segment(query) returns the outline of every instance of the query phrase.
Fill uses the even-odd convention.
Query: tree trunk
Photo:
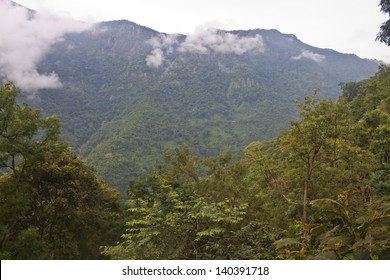
[[[308,181],[305,181],[304,188],[303,206],[303,212],[302,219],[302,223],[305,224],[307,223],[307,208],[308,192]]]

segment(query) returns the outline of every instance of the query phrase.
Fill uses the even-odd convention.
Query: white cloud
[[[262,37],[258,34],[252,37],[241,37],[235,34],[223,31],[219,31],[214,28],[205,28],[199,27],[194,33],[189,35],[180,43],[178,39],[178,35],[162,35],[151,39],[147,42],[153,47],[153,49],[146,59],[147,66],[158,67],[163,63],[166,54],[172,53],[174,50],[184,53],[209,54],[212,52],[226,54],[234,54],[241,55],[247,52],[252,51],[263,53],[265,52],[265,46]]]
[[[61,40],[63,35],[69,32],[80,32],[86,30],[90,25],[72,20],[60,19],[51,15],[42,13],[32,14],[22,7],[13,5],[9,0],[0,0],[0,76],[6,79],[14,81],[16,85],[25,91],[33,92],[45,88],[56,88],[61,87],[61,83],[56,73],[39,73],[37,69],[37,65],[43,58],[53,44]]]
[[[172,48],[178,43],[177,39],[178,35],[174,34],[161,34],[160,36],[151,38],[147,43],[149,43],[152,47],[157,48],[167,49],[168,51],[169,52],[173,50]]]
[[[303,50],[300,55],[292,57],[291,58],[291,59],[296,60],[307,59],[312,60],[318,63],[323,62],[321,61],[325,60],[326,56],[319,54],[314,53],[307,50]]]
[[[179,51],[183,52],[187,52],[205,54],[213,51],[217,53],[221,53],[226,54],[231,53],[239,55],[251,51],[256,51],[262,54],[265,50],[264,43],[261,36],[257,35],[253,37],[239,37],[238,35],[217,30],[212,28],[206,29],[199,29],[193,34],[189,35],[183,43],[179,46]]]
[[[163,51],[159,48],[155,48],[157,49],[153,49],[151,53],[146,57],[146,63],[149,67],[153,67],[157,68],[162,65],[162,64],[165,59],[165,57]]]
[[[150,54],[146,57],[146,63],[149,67],[153,67],[157,68],[162,65],[162,64],[165,59],[165,54],[168,54],[173,52],[175,47],[178,43],[177,39],[177,35],[173,34],[166,34],[168,35],[161,34],[160,36],[151,38],[151,39],[146,42],[151,45],[153,49]]]

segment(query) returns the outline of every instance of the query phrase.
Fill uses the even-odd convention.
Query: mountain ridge
[[[293,102],[313,93],[313,89],[320,88],[319,97],[336,98],[341,94],[338,83],[368,79],[376,70],[379,63],[349,54],[344,54],[328,49],[317,48],[301,42],[295,35],[282,33],[274,29],[266,30],[261,29],[228,31],[207,29],[188,35],[162,33],[127,20],[103,22],[84,32],[66,34],[61,41],[55,43],[38,67],[40,73],[56,72],[64,87],[57,89],[44,89],[27,101],[47,114],[57,114],[61,121],[64,138],[72,143],[82,157],[95,166],[99,174],[112,186],[124,192],[129,178],[145,175],[160,162],[164,151],[178,145],[188,144],[195,152],[203,156],[211,156],[230,148],[237,152],[252,141],[261,140],[276,136],[280,130],[288,126],[288,121],[298,116]],[[24,92],[24,98],[28,100],[29,94]]]

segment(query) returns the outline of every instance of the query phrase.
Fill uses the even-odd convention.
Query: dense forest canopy
[[[301,118],[290,122],[290,126],[273,139],[252,143],[243,149],[243,155],[236,159],[229,150],[211,158],[193,154],[189,146],[181,146],[163,155],[163,163],[146,177],[130,180],[126,200],[121,202],[116,191],[109,188],[96,175],[94,168],[85,164],[59,136],[60,130],[59,119],[53,115],[41,118],[40,111],[16,100],[18,90],[11,82],[0,86],[0,258],[5,259],[96,259],[101,258],[124,259],[390,259],[390,67],[381,65],[375,75],[365,80],[341,84],[343,94],[337,101],[318,98],[316,92],[297,104]]]
[[[103,244],[112,244],[119,235],[121,208],[117,192],[106,187],[105,183],[95,175],[94,168],[86,165],[78,158],[68,145],[59,139],[60,128],[58,119],[54,115],[41,118],[39,110],[31,108],[26,104],[16,102],[18,90],[11,82],[0,86],[0,166],[1,170],[0,187],[0,259],[94,259],[101,258],[99,246]]]

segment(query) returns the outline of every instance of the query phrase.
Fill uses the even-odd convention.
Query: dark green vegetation
[[[15,101],[18,91],[11,82],[0,86],[0,241],[0,259],[97,259],[102,257],[99,251],[99,246],[103,244],[109,245],[114,243],[119,236],[122,225],[120,221],[121,209],[117,192],[106,187],[103,181],[96,177],[94,169],[84,164],[65,143],[59,140],[59,120],[54,116],[48,116],[42,119],[39,110],[33,109],[25,104],[19,104]]]
[[[17,90],[10,82],[0,87],[0,154],[2,175],[0,179],[0,258],[27,259],[84,259],[93,258],[132,259],[390,259],[390,67],[382,65],[374,77],[362,81],[342,84],[343,94],[337,101],[310,96],[297,103],[301,117],[299,121],[291,121],[291,126],[274,139],[252,143],[245,148],[241,157],[233,158],[231,152],[224,152],[215,157],[197,156],[186,146],[165,153],[163,163],[145,179],[131,180],[128,189],[128,201],[120,202],[116,192],[107,188],[96,176],[94,170],[75,157],[70,148],[59,140],[59,122],[55,116],[40,117],[40,111],[15,101]]]
[[[230,153],[224,153],[214,158],[204,158],[193,155],[187,147],[175,149],[174,153],[166,153],[163,164],[145,180],[131,181],[129,191],[127,230],[117,245],[104,248],[104,253],[112,258],[159,259],[364,259],[390,259],[390,68],[382,65],[376,75],[365,81],[343,84],[343,96],[337,101],[307,97],[302,103],[298,103],[302,120],[291,122],[291,127],[272,140],[252,143],[244,149],[244,155],[237,160],[233,160]]]
[[[127,21],[101,23],[85,33],[69,34],[60,42],[55,45],[40,66],[39,72],[45,73],[56,72],[60,78],[64,88],[42,91],[27,101],[30,105],[40,108],[44,114],[50,115],[54,113],[61,119],[63,137],[68,140],[80,155],[96,167],[98,174],[104,178],[108,184],[124,194],[130,177],[145,176],[162,161],[162,152],[178,145],[188,144],[192,153],[201,156],[215,156],[229,148],[233,150],[234,155],[238,155],[243,147],[254,141],[275,137],[282,128],[286,128],[289,120],[299,115],[293,100],[301,100],[316,88],[320,88],[319,96],[336,99],[341,93],[338,84],[342,82],[360,80],[374,74],[378,66],[376,62],[361,59],[353,55],[341,54],[331,50],[314,48],[299,41],[295,36],[283,34],[275,30],[260,30],[208,33],[209,37],[250,39],[261,38],[262,52],[253,49],[246,52],[224,52],[210,49],[205,53],[194,51],[182,51],[179,46],[189,38],[182,35],[175,36],[163,34]],[[146,60],[158,43],[165,58],[159,67],[148,66]],[[165,46],[169,38],[173,40],[170,46]],[[154,46],[150,41],[154,37]]]
[[[389,19],[381,25],[380,30],[380,31],[378,34],[376,39],[381,42],[386,44],[386,45],[390,46],[390,19]],[[381,7],[381,11],[384,13],[389,15],[390,17],[390,0],[381,0],[379,6]]]

